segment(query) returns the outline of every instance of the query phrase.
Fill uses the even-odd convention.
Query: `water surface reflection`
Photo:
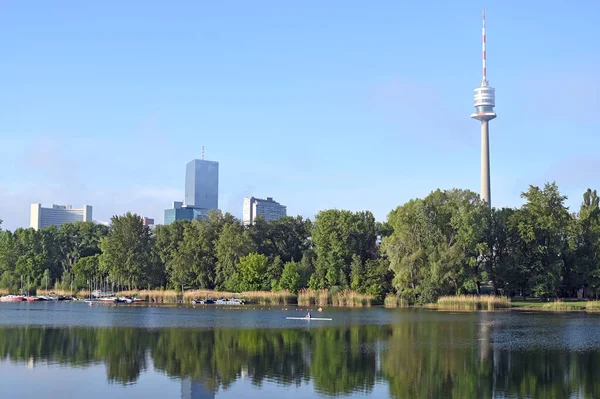
[[[67,368],[83,368],[101,364],[105,366],[107,385],[125,386],[139,382],[140,376],[151,370],[176,379],[181,386],[181,398],[212,398],[242,379],[258,389],[268,384],[284,389],[309,385],[317,392],[326,396],[345,396],[353,393],[374,394],[376,387],[386,387],[386,396],[395,398],[426,397],[484,398],[501,397],[534,397],[547,398],[592,397],[600,392],[600,352],[591,336],[600,334],[597,324],[554,320],[553,327],[544,327],[547,333],[533,337],[522,332],[529,328],[534,332],[549,319],[529,320],[530,326],[507,322],[512,316],[478,316],[472,323],[448,322],[447,318],[439,321],[409,322],[392,325],[335,327],[331,328],[248,330],[230,329],[145,329],[126,327],[105,328],[79,327],[64,328],[22,327],[0,328],[0,358],[34,368],[41,363]],[[578,350],[571,350],[568,343],[583,335],[592,343]]]

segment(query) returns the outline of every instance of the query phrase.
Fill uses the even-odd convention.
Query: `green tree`
[[[301,287],[302,289],[301,283],[302,284],[301,276],[299,271],[300,267],[297,262],[288,262],[284,265],[281,279],[279,280],[278,289],[281,290],[287,290],[296,294]]]
[[[446,191],[436,190],[423,199],[412,200],[390,213],[387,221],[393,232],[382,240],[382,249],[388,258],[395,275],[393,284],[399,295],[410,302],[433,302],[439,295],[463,292],[471,288],[478,291],[483,275],[482,261],[485,253],[485,209],[477,194],[470,191],[453,189]]]
[[[316,217],[312,233],[312,239],[317,257],[316,263],[315,278],[311,280],[315,288],[325,288],[335,286],[349,287],[350,264],[353,255],[357,255],[363,260],[376,258],[377,254],[377,230],[374,218],[370,211],[353,213],[349,211],[337,210],[327,210],[319,212]]]
[[[350,288],[354,290],[360,291],[363,287],[364,273],[364,265],[362,261],[359,256],[355,254],[352,258],[351,266],[350,279]]]
[[[109,230],[108,226],[91,222],[76,222],[74,223],[67,223],[60,226],[57,231],[57,249],[60,255],[61,264],[63,269],[62,272],[57,274],[62,274],[63,272],[70,273],[73,266],[81,257],[92,256],[100,253],[100,240],[107,235]]]
[[[237,287],[239,291],[255,291],[269,289],[269,281],[267,276],[268,260],[266,256],[261,254],[251,253],[251,254],[241,257],[238,266],[237,264],[238,281],[238,285]]]
[[[393,272],[391,274],[389,262],[386,258],[380,258],[376,259],[368,259],[365,264],[365,272],[360,291],[373,296],[382,301],[384,300],[385,296],[391,289],[391,282],[393,278]]]
[[[272,289],[277,289],[279,281],[281,277],[283,270],[283,263],[280,257],[276,256],[269,264],[267,271],[267,278],[270,282]]]
[[[518,268],[516,262],[514,246],[515,238],[517,234],[514,228],[509,224],[509,220],[515,210],[511,208],[492,208],[486,217],[484,239],[486,248],[484,252],[483,267],[487,277],[492,283],[495,292],[507,293],[510,287],[514,286],[518,279],[513,278],[513,274],[518,273]]]
[[[179,220],[167,225],[160,225],[155,228],[155,238],[154,249],[164,267],[169,268],[169,264],[175,255],[179,246],[183,240],[184,236],[184,229],[192,222],[185,220]]]
[[[600,293],[600,209],[599,205],[600,199],[597,194],[596,190],[588,189],[584,194],[582,203],[576,221],[576,257],[578,266],[577,275],[577,279],[578,285],[589,284],[589,288],[597,299]]]
[[[250,238],[247,230],[237,221],[224,225],[218,238],[216,246],[216,256],[217,258],[215,276],[215,285],[218,289],[229,290],[234,290],[238,287],[237,276],[237,266],[241,258],[253,252],[254,248],[253,242]]]
[[[73,266],[74,284],[78,289],[89,287],[90,283],[94,278],[101,277],[100,268],[100,254],[79,258]]]
[[[440,282],[437,270],[430,266],[438,235],[433,225],[429,220],[424,201],[416,198],[390,212],[388,216],[388,222],[394,233],[382,239],[382,249],[389,259],[391,268],[394,274],[393,284],[397,291],[398,295],[411,303],[420,302],[430,302],[434,300],[438,291],[437,286]]]
[[[135,289],[148,283],[148,270],[153,267],[153,261],[152,250],[153,240],[148,227],[143,225],[142,218],[136,214],[127,213],[123,216],[114,216],[110,219],[112,223],[108,234],[100,240],[100,246],[102,253],[100,257],[100,270],[107,274],[112,281],[130,289]]]
[[[568,249],[568,230],[571,218],[564,204],[567,197],[561,195],[555,183],[547,183],[542,190],[535,186],[530,186],[529,190],[521,195],[527,202],[510,218],[519,233],[521,255],[520,259],[525,268],[524,276],[528,282],[528,286],[532,291],[534,295],[544,298],[558,296],[561,286],[561,279]]]

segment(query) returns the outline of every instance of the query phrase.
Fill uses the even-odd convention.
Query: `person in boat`
[[[311,318],[311,314],[309,311],[308,314],[307,313],[306,318],[310,319]]]

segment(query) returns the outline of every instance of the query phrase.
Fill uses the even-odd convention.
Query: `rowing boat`
[[[312,318],[304,317],[286,317],[286,319],[293,320],[313,320],[326,321],[330,321],[333,319],[331,318],[322,318],[310,317]]]

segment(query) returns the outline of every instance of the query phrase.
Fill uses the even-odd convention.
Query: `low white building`
[[[243,214],[243,223],[246,225],[253,224],[256,218],[260,216],[263,217],[266,222],[271,222],[287,215],[287,210],[286,206],[282,205],[275,201],[274,201],[272,197],[267,197],[267,199],[261,199],[253,197],[244,197]]]
[[[30,227],[37,230],[43,228],[53,225],[59,226],[66,223],[70,223],[80,221],[92,221],[92,206],[88,205],[84,205],[83,208],[76,209],[69,205],[55,205],[53,204],[51,208],[45,208],[40,205],[42,204],[32,204],[30,214]]]

